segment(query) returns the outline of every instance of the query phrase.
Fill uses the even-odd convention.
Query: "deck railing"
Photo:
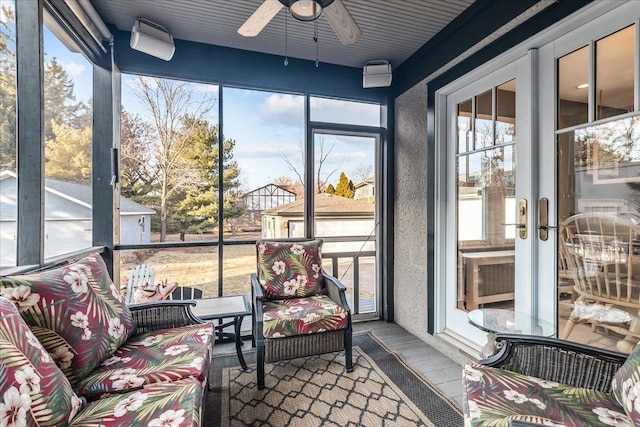
[[[376,312],[376,297],[377,293],[376,289],[375,272],[375,251],[359,251],[357,252],[349,252],[323,253],[323,262],[327,271],[333,276],[339,279],[344,283],[348,290],[347,295],[348,301],[353,314],[368,313]],[[367,277],[363,287],[361,281],[362,261],[366,261],[368,265],[365,268]],[[331,260],[331,270],[327,270],[327,264],[325,260]],[[348,263],[345,268],[344,265],[346,260]],[[351,277],[348,277],[351,271]],[[344,267],[342,271],[340,267]],[[361,295],[361,288],[363,291]]]

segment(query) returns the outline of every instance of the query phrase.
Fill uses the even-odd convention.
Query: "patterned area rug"
[[[459,405],[444,394],[424,376],[410,367],[400,355],[390,350],[370,332],[354,334],[354,373],[346,373],[344,369],[344,353],[335,353],[266,364],[266,386],[264,390],[257,390],[255,366],[255,349],[244,353],[250,368],[242,372],[235,354],[214,355],[211,371],[212,385],[205,411],[204,424],[226,427],[257,426],[302,426],[306,427],[323,426],[430,426],[443,427],[464,425]]]

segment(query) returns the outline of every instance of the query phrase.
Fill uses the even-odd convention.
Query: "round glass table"
[[[496,353],[498,349],[495,339],[495,333],[510,333],[551,337],[556,336],[556,330],[554,325],[548,322],[530,315],[509,310],[493,308],[483,308],[473,310],[468,313],[468,319],[471,324],[488,333],[488,340],[482,351],[482,356],[486,358]]]

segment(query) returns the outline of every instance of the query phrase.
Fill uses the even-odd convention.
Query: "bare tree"
[[[285,162],[288,166],[291,171],[295,173],[298,178],[299,182],[304,182],[304,173],[305,155],[304,157],[305,150],[303,142],[301,138],[298,143],[298,153],[299,157],[297,162],[292,159],[285,153],[281,151],[281,157]]]
[[[304,187],[303,183],[299,180],[294,181],[291,177],[283,176],[279,176],[273,180],[273,184],[283,187],[286,187],[286,189],[295,193],[296,197],[304,197]]]
[[[153,141],[151,138],[153,130],[149,124],[141,119],[139,115],[129,113],[123,109],[121,116],[121,143],[120,147],[121,163],[120,178],[122,191],[122,195],[128,198],[139,198],[145,196],[152,191],[152,185],[156,180],[158,171],[153,165]]]
[[[197,99],[187,82],[153,78],[140,77],[136,82],[135,94],[143,103],[153,121],[153,129],[156,138],[153,163],[157,170],[159,188],[161,229],[160,236],[160,241],[166,241],[168,207],[170,198],[173,193],[184,188],[199,175],[191,170],[182,155],[189,143],[196,129],[197,120],[183,120],[187,115],[198,118],[207,114],[214,106],[214,98]]]
[[[329,171],[323,171],[323,168],[326,169],[326,163],[330,155],[339,140],[335,138],[330,142],[326,142],[325,135],[321,135],[316,146],[317,148],[315,162],[317,166],[315,182],[316,188],[316,193],[322,193],[326,187],[327,183],[331,177],[340,167],[342,162],[335,168]],[[289,169],[295,173],[301,183],[304,183],[304,166],[298,166],[305,164],[305,149],[303,141],[301,139],[298,144],[299,148],[298,153],[301,160],[297,165],[284,151],[281,155],[283,159],[289,167]]]
[[[353,170],[351,174],[353,177],[355,182],[358,183],[363,182],[370,178],[373,178],[374,174],[374,168],[372,164],[361,164]]]
[[[294,182],[292,178],[285,176],[278,176],[280,177],[276,177],[273,181],[273,184],[281,186],[290,186],[294,184]]]

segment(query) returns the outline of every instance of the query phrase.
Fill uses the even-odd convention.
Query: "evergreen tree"
[[[13,170],[16,165],[16,83],[15,38],[15,13],[6,4],[2,4],[0,14],[4,15],[4,19],[0,21],[0,170],[8,169]],[[55,140],[53,123],[69,125],[79,131],[81,135],[86,135],[85,129],[90,128],[92,123],[92,112],[84,103],[76,101],[74,93],[74,85],[72,80],[54,56],[49,63],[45,63],[44,82],[44,90],[45,140],[50,142]],[[69,171],[72,180],[79,180],[79,175],[74,171]],[[64,174],[63,167],[56,174]],[[91,141],[91,135],[89,131],[89,144]],[[58,177],[66,180],[65,176]],[[61,131],[66,134],[68,130]],[[65,141],[63,145],[69,142]]]
[[[0,21],[0,170],[15,170],[16,162],[16,83],[15,38],[14,33],[15,29],[14,18],[14,11],[4,4],[0,4],[0,15],[4,15],[5,19]]]
[[[73,81],[65,70],[54,56],[50,62],[46,63],[44,69],[44,96],[45,118],[45,139],[49,139],[54,138],[53,123],[60,124],[66,124],[75,128],[80,129],[84,128],[87,123],[91,124],[91,120],[87,121],[88,110],[86,105],[80,101],[76,101]]]
[[[330,194],[335,194],[336,190],[334,186],[331,184],[329,184],[325,190],[325,193]]]
[[[179,204],[176,214],[180,221],[182,230],[189,231],[201,231],[210,229],[218,223],[219,206],[218,201],[219,187],[218,158],[220,150],[218,144],[218,126],[210,125],[207,120],[186,116],[184,127],[193,129],[190,146],[184,151],[185,166],[192,170],[192,175],[195,179],[186,187],[184,197]],[[244,213],[245,207],[240,201],[239,189],[240,185],[239,176],[240,172],[237,163],[233,158],[233,150],[235,146],[235,140],[229,139],[222,144],[224,207],[223,211],[224,219],[228,220],[239,217]]]
[[[352,198],[354,197],[353,183],[349,180],[343,171],[340,176],[339,181],[336,187],[334,195],[338,196]]]
[[[46,176],[76,183],[91,184],[91,170],[92,120],[87,117],[91,114],[84,103],[76,101],[74,90],[74,82],[54,56],[49,63],[45,64],[44,79],[45,131],[45,153],[46,165],[45,170]]]
[[[53,138],[46,141],[45,147],[46,169],[46,176],[52,178],[84,184],[91,185],[91,145],[92,141],[90,128],[79,130],[67,124],[62,124],[52,123]]]

